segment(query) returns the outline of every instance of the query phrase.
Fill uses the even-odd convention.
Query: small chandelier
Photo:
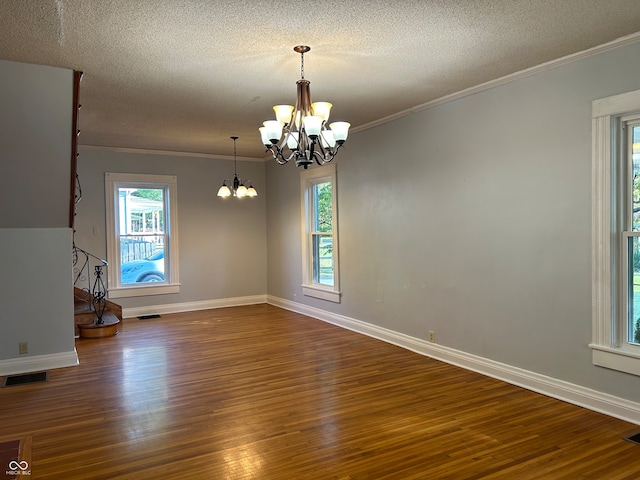
[[[304,53],[309,52],[311,47],[300,45],[294,47],[294,51],[301,54],[301,79],[297,81],[297,96],[295,106],[287,105],[277,105],[273,107],[276,115],[276,120],[265,121],[259,129],[263,143],[272,154],[277,163],[283,165],[294,158],[297,166],[307,167],[315,161],[319,165],[323,165],[333,160],[347,138],[350,122],[333,122],[326,128],[332,103],[325,102],[311,102],[309,81],[304,79]]]
[[[228,179],[224,180],[222,185],[218,191],[217,196],[224,198],[232,195],[237,198],[248,197],[257,197],[257,192],[249,180],[247,182],[243,182],[237,175],[237,165],[236,144],[236,140],[240,137],[234,136],[230,136],[234,143],[234,177],[231,186],[227,186]],[[244,184],[248,182],[249,188]]]

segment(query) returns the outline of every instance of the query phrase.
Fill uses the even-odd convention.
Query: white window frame
[[[337,303],[341,301],[340,285],[338,240],[337,180],[336,169],[334,164],[301,171],[301,201],[302,263],[302,291],[304,295]],[[313,255],[312,240],[313,220],[313,185],[331,181],[332,189],[332,209],[334,280],[334,286],[323,285],[313,282]]]
[[[592,101],[592,330],[592,359],[594,364],[600,366],[640,376],[640,346],[629,343],[625,335],[627,321],[626,306],[627,301],[623,279],[626,274],[624,266],[626,247],[623,243],[628,236],[624,234],[621,210],[617,203],[621,197],[618,192],[624,187],[621,180],[624,176],[619,160],[622,153],[620,148],[622,136],[621,131],[625,116],[640,113],[640,90]]]
[[[168,175],[130,174],[126,173],[105,173],[106,219],[108,276],[107,274],[109,298],[117,298],[179,293],[180,289],[178,261],[178,225],[177,202],[177,177]],[[129,186],[139,188],[161,188],[165,190],[165,214],[167,218],[165,228],[168,239],[165,245],[165,257],[167,261],[165,268],[165,282],[159,283],[120,284],[120,242],[116,223],[118,219],[119,202],[118,187]]]

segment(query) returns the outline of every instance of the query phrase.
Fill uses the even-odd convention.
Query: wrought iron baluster
[[[73,266],[74,286],[83,291],[86,296],[83,300],[87,301],[96,315],[96,319],[95,324],[100,325],[104,323],[103,317],[107,304],[107,289],[103,277],[108,264],[105,260],[99,258],[74,245],[72,254]],[[89,272],[92,264],[94,265],[94,277],[93,286],[91,283],[91,276]]]
[[[92,291],[93,301],[93,307],[97,317],[96,320],[96,324],[100,325],[104,323],[103,317],[106,306],[106,289],[102,277],[103,272],[102,269],[103,265],[96,265],[94,273],[95,279]]]

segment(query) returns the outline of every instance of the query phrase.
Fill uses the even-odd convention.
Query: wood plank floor
[[[79,339],[76,343],[81,366],[50,371],[49,382],[0,389],[0,436],[10,438],[32,437],[32,479],[404,479],[585,479],[628,480],[640,478],[640,446],[622,439],[640,427],[515,387],[268,304],[168,315],[148,320],[128,319],[120,336],[101,339]]]

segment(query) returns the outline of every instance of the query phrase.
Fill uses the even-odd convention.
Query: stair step
[[[94,323],[97,317],[96,313],[92,311],[88,312],[74,315],[74,321],[76,326],[79,325],[85,325]]]
[[[103,324],[99,325],[94,325],[97,317],[92,302],[92,295],[87,291],[74,286],[74,316],[75,332],[76,338],[81,337],[101,337],[115,335],[122,330],[122,307],[112,301],[105,299],[103,319]]]
[[[92,311],[92,304],[88,302],[82,301],[78,302],[74,302],[74,314],[77,315],[86,313]]]
[[[120,319],[114,314],[110,312],[105,312],[102,318],[103,322],[102,324],[95,324],[93,320],[91,324],[78,324],[77,327],[79,331],[79,336],[82,338],[101,338],[115,335],[119,333]]]

